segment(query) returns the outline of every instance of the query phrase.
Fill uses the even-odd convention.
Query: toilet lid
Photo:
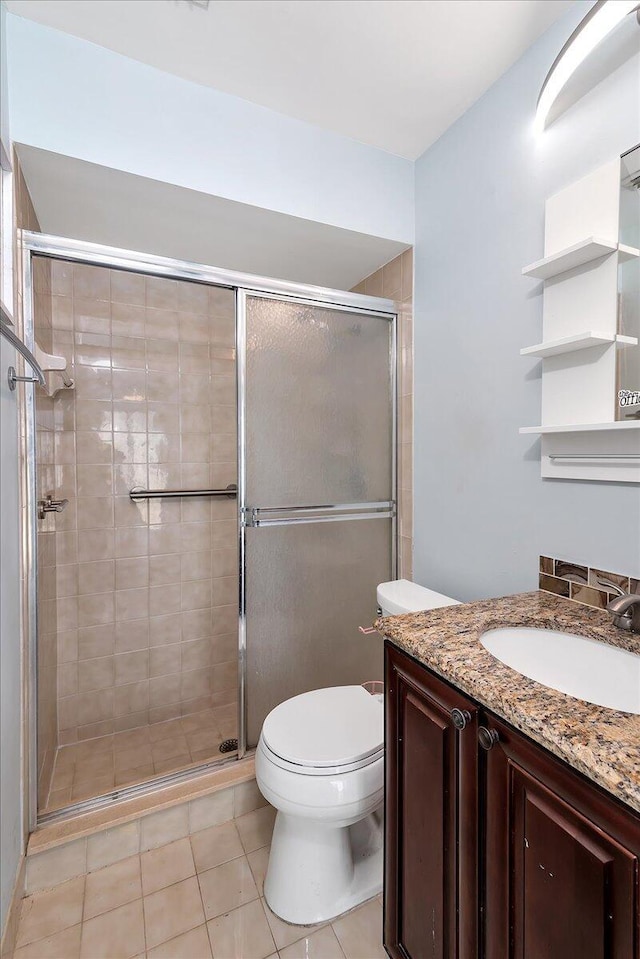
[[[384,739],[384,714],[381,700],[370,694],[360,685],[325,688],[305,693],[288,700],[273,709],[264,721],[262,732],[263,741],[271,751],[286,761],[305,766],[322,767],[345,766],[371,756],[372,761],[382,752]]]

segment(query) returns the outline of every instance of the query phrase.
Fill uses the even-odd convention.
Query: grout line
[[[144,941],[144,953],[146,957],[148,948],[147,941],[147,935],[146,930],[147,926],[146,919],[145,907],[144,903],[145,899],[142,875],[142,852],[138,851],[138,856],[140,875],[141,902],[142,910],[143,935]]]

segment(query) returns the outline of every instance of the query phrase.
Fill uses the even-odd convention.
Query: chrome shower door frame
[[[47,821],[103,807],[115,802],[154,792],[163,787],[233,762],[246,754],[246,665],[245,518],[246,470],[245,447],[246,327],[246,296],[253,295],[387,318],[391,324],[389,360],[390,368],[392,407],[392,501],[397,502],[398,445],[397,440],[397,307],[391,300],[222,269],[204,264],[134,251],[68,238],[22,230],[20,236],[23,254],[24,338],[28,346],[34,346],[32,256],[40,256],[179,280],[189,280],[235,290],[236,297],[236,340],[238,507],[237,515],[239,548],[238,667],[238,752],[234,759],[220,759],[180,772],[157,778],[141,785],[116,789],[105,796],[75,804],[47,816]],[[28,827],[31,832],[38,824],[37,791],[37,519],[35,403],[33,389],[27,389],[22,407],[23,427],[21,441],[24,467],[22,479],[22,575],[24,591],[28,725],[27,761],[28,765]],[[397,511],[394,507],[392,538],[392,571],[397,569]]]

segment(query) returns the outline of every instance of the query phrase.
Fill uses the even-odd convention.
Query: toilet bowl
[[[384,734],[383,698],[356,684],[315,690],[297,695],[274,708],[265,719],[256,752],[256,780],[263,795],[277,810],[264,889],[264,897],[273,912],[288,923],[306,925],[332,919],[382,891],[383,853]],[[403,580],[378,586],[378,602],[383,614],[416,611],[457,602],[452,599]]]

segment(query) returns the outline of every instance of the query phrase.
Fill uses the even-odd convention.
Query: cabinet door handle
[[[480,726],[478,730],[478,738],[479,744],[484,751],[489,751],[499,740],[499,736],[498,732],[483,726]]]
[[[452,722],[456,729],[463,730],[472,719],[470,712],[466,710],[462,710],[458,708],[453,708],[451,714]]]

